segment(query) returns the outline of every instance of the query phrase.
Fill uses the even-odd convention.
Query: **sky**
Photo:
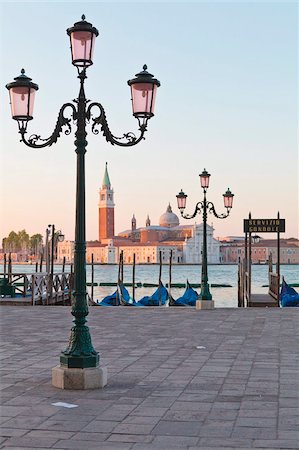
[[[193,213],[195,205],[203,197],[198,176],[205,167],[211,175],[207,199],[213,202],[219,214],[224,212],[222,193],[229,187],[235,195],[233,208],[229,218],[221,220],[209,215],[207,222],[215,227],[215,238],[230,235],[239,236],[243,234],[243,221],[251,210],[252,218],[275,218],[280,211],[280,217],[286,219],[286,233],[281,237],[298,237],[297,68],[297,3],[292,1],[176,2],[70,2],[4,2],[0,3],[1,78],[0,99],[0,167],[0,240],[12,230],[26,229],[29,234],[44,233],[47,225],[52,223],[65,234],[66,239],[74,239],[76,160],[74,149],[74,134],[63,136],[50,148],[35,150],[21,144],[16,122],[11,119],[8,92],[4,85],[19,75],[22,67],[38,86],[33,119],[28,126],[28,135],[37,133],[44,138],[52,134],[61,105],[77,97],[79,88],[76,69],[71,63],[71,55],[66,30],[84,15],[99,31],[94,54],[94,64],[88,70],[85,87],[87,98],[104,106],[111,131],[117,137],[128,131],[138,132],[137,120],[132,116],[130,92],[127,82],[147,63],[149,71],[162,83],[157,93],[155,115],[149,122],[145,140],[131,148],[111,146],[101,134],[94,136],[88,127],[86,162],[86,236],[88,240],[98,239],[98,197],[106,162],[115,196],[115,233],[130,228],[133,212],[137,220],[137,227],[144,226],[148,213],[153,225],[158,223],[169,202],[177,216],[176,195],[182,188],[188,195],[186,212]],[[202,219],[198,216],[193,222],[181,219],[180,224],[200,223]]]

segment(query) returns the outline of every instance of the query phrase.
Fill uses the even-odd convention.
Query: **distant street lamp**
[[[186,219],[193,219],[198,214],[202,213],[203,219],[203,239],[202,264],[201,293],[200,291],[199,299],[205,301],[212,301],[212,296],[209,290],[207,262],[207,212],[212,213],[216,218],[223,219],[229,216],[232,207],[234,194],[233,195],[229,189],[223,195],[225,208],[227,209],[227,213],[218,215],[215,210],[214,204],[206,200],[206,194],[209,184],[210,174],[205,169],[200,175],[201,188],[202,186],[204,194],[204,199],[196,204],[194,213],[191,215],[184,215],[184,211],[186,206],[187,195],[181,190],[177,196],[177,203],[182,217]],[[211,307],[207,303],[206,307]]]
[[[6,85],[10,95],[12,118],[17,121],[22,142],[33,148],[42,148],[56,143],[65,126],[65,135],[70,135],[72,122],[76,122],[75,141],[75,150],[77,154],[76,214],[74,264],[74,286],[72,306],[72,314],[74,318],[74,324],[67,349],[60,356],[61,369],[70,368],[99,368],[99,355],[92,345],[89,329],[85,324],[88,313],[86,282],[86,245],[85,222],[85,155],[87,143],[86,138],[86,126],[91,120],[91,132],[96,135],[101,131],[108,142],[114,145],[129,147],[137,144],[142,140],[147,129],[148,120],[154,116],[154,108],[157,89],[161,83],[151,74],[147,70],[147,66],[132,79],[128,81],[131,90],[133,115],[137,118],[140,132],[139,138],[132,132],[125,133],[122,137],[115,137],[110,131],[103,106],[99,103],[87,100],[84,89],[87,68],[93,64],[93,52],[98,30],[85,20],[84,14],[81,20],[68,29],[67,33],[70,37],[72,64],[77,68],[80,87],[78,98],[72,103],[66,103],[61,107],[53,134],[49,138],[43,139],[35,133],[26,140],[27,126],[29,121],[33,119],[33,107],[35,94],[38,89],[38,85],[25,75],[24,69],[21,70],[21,75],[15,78],[13,82]],[[83,382],[81,388],[100,387]],[[100,111],[94,118],[92,112],[95,107]],[[67,388],[67,381],[63,381],[59,387]],[[70,117],[65,116],[65,109],[70,109]],[[58,385],[61,381],[57,382],[52,380],[53,384]],[[85,375],[91,372],[85,371]],[[70,383],[70,389],[74,386]]]
[[[48,225],[49,234],[50,232],[51,234],[51,257],[50,272],[53,279],[54,270],[55,250],[58,242],[63,242],[64,240],[64,236],[60,230],[59,231],[55,231],[55,226],[54,224],[52,225]]]

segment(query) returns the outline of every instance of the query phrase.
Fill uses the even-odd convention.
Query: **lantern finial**
[[[25,73],[25,69],[23,67],[21,70],[21,74],[24,75]]]
[[[145,63],[143,66],[143,70],[146,71],[148,67],[147,66]]]
[[[85,17],[86,18],[84,14],[81,16],[81,18],[84,22],[85,21]]]

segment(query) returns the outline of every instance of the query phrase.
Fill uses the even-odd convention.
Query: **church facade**
[[[145,221],[145,226],[137,227],[137,220],[134,214],[131,220],[131,227],[115,236],[114,225],[114,215],[115,211],[114,194],[111,184],[106,163],[103,181],[99,192],[98,219],[99,217],[98,240],[87,242],[86,255],[86,261],[91,263],[92,255],[95,263],[118,263],[121,251],[123,253],[124,263],[131,264],[135,253],[136,263],[158,263],[160,259],[164,263],[168,263],[172,254],[172,263],[198,264],[202,262],[203,224],[180,225],[178,216],[173,212],[170,203],[167,207],[166,211],[160,216],[158,225],[152,225],[148,215]],[[207,225],[207,250],[208,262],[216,264],[220,262],[220,242],[213,237],[214,230],[213,226]],[[69,263],[73,260],[73,251],[74,243],[70,241],[65,241],[58,244],[58,261],[62,261],[64,256]]]

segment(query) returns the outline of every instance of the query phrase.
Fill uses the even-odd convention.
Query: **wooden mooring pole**
[[[132,282],[132,296],[134,303],[135,301],[135,270],[136,256],[134,252],[133,257],[133,265]]]
[[[92,252],[91,259],[91,299],[93,302],[94,294],[94,255]]]

